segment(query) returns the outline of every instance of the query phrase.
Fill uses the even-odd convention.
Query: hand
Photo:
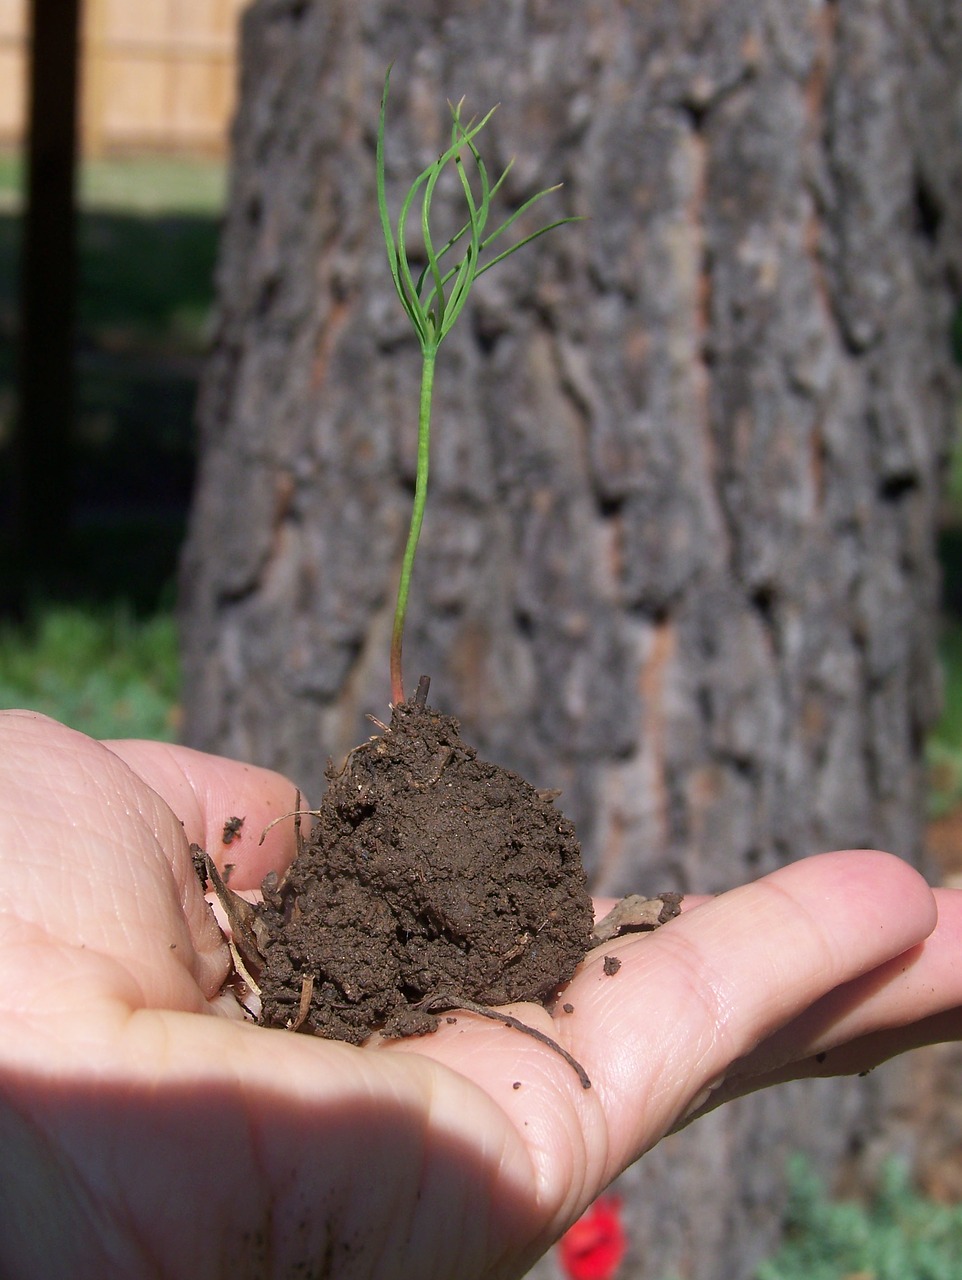
[[[591,956],[564,992],[571,1014],[520,1004],[511,1011],[557,1038],[588,1069],[590,1091],[558,1055],[529,1037],[466,1013],[426,1038],[359,1048],[247,1024],[221,988],[230,960],[192,868],[190,841],[235,864],[231,887],[250,888],[293,857],[293,823],[278,823],[259,849],[261,829],[294,806],[294,787],[277,774],[175,747],[141,742],[98,743],[30,712],[0,713],[0,1005],[0,1274],[13,1280],[55,1276],[209,1278],[292,1274],[504,1280],[524,1272],[617,1173],[695,1112],[779,1079],[862,1070],[912,1045],[959,1035],[961,894],[931,891],[909,866],[889,855],[862,851],[816,856],[694,907],[652,935],[617,940]],[[225,848],[222,824],[233,815],[245,818],[238,840]],[[623,961],[616,977],[603,976],[602,953]]]

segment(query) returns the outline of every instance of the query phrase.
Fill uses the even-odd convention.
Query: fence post
[[[18,579],[51,569],[62,555],[71,526],[73,427],[75,403],[74,350],[74,312],[76,269],[76,232],[77,102],[80,0],[33,0],[31,11],[31,51],[25,212],[21,269],[21,317],[15,510]]]

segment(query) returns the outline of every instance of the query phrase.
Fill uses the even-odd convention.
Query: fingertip
[[[601,1096],[623,1119],[642,1088],[662,1106],[667,1130],[697,1093],[758,1045],[835,988],[856,979],[923,942],[937,925],[935,894],[918,871],[904,860],[882,850],[852,849],[811,856],[703,902],[643,938],[615,940],[610,949],[622,963],[613,978],[597,957],[578,972],[566,991],[582,1020],[571,1023],[571,1051],[584,1063]],[[600,1030],[602,1043],[618,1048],[599,1063],[596,1046]],[[640,1139],[626,1126],[623,1151]]]
[[[298,808],[298,792],[291,781],[274,770],[213,755],[184,746],[135,740],[118,740],[105,744],[164,799],[183,824],[188,841],[201,845],[221,869],[232,863],[231,886],[238,889],[258,888],[269,870],[283,872],[293,859],[296,849],[293,813]],[[307,804],[302,798],[299,805],[302,813]]]
[[[921,941],[934,929],[938,918],[938,909],[933,890],[919,870],[904,858],[884,850],[862,848],[837,850],[800,859],[771,874],[773,881],[785,886],[796,882],[801,888],[811,879],[819,893],[852,903],[861,913],[873,909],[888,922],[901,922],[905,931],[905,947]]]

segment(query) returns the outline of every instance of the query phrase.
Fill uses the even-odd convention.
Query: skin
[[[694,907],[651,936],[617,939],[589,958],[564,993],[571,1015],[518,1004],[510,1012],[554,1035],[585,1065],[594,1087],[585,1091],[562,1058],[528,1037],[465,1013],[431,1037],[359,1048],[251,1026],[221,989],[230,958],[191,868],[190,841],[235,864],[231,886],[250,889],[293,856],[292,822],[277,823],[259,849],[259,832],[294,806],[294,786],[275,773],[175,747],[143,742],[99,743],[31,712],[0,712],[0,1002],[0,1274],[8,1278],[324,1276],[506,1279],[521,1276],[617,1173],[700,1110],[786,1078],[861,1071],[911,1046],[960,1035],[962,894],[931,890],[910,866],[883,852],[849,851],[810,858]],[[223,823],[234,813],[246,817],[238,839],[223,847]],[[623,961],[616,979],[602,976],[602,952]]]

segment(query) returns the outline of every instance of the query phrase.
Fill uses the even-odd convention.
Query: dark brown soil
[[[548,998],[571,975],[591,944],[592,908],[574,829],[551,801],[518,776],[483,760],[461,740],[457,721],[420,705],[416,697],[395,709],[389,729],[353,751],[340,773],[328,768],[329,787],[308,839],[282,883],[268,877],[255,931],[263,962],[259,976],[263,1022],[360,1044],[376,1029],[395,1037],[435,1030],[438,1010],[458,1008],[459,998],[484,1005]]]

